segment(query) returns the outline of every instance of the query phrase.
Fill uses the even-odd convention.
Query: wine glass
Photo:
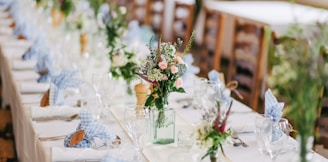
[[[92,84],[98,98],[98,102],[105,108],[108,108],[110,105],[112,101],[113,96],[115,91],[115,85],[112,77],[110,73],[94,73],[92,76]]]
[[[142,149],[142,142],[141,142],[144,135],[147,134],[149,126],[149,111],[148,107],[140,106],[128,106],[125,108],[124,117],[124,126],[133,142],[135,146],[136,153],[137,153],[135,157],[134,156],[134,161],[142,162],[143,161],[141,153]]]

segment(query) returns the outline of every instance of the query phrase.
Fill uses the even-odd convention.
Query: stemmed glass
[[[102,108],[107,108],[110,106],[110,102],[112,102],[112,98],[115,91],[115,86],[113,82],[113,79],[110,73],[99,73],[101,74],[94,73],[92,76],[92,83],[93,87],[98,99],[98,103],[100,104]]]
[[[141,153],[142,149],[142,140],[144,135],[147,134],[149,126],[149,111],[148,107],[140,106],[128,106],[125,108],[124,117],[124,126],[132,140],[135,146],[136,152],[137,153],[135,157],[134,156],[134,161],[142,162],[143,161]]]

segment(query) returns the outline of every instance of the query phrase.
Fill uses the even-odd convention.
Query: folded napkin
[[[12,69],[15,70],[33,70],[36,65],[37,62],[35,61],[31,61],[33,60],[29,61],[17,60],[13,60],[12,65]]]
[[[68,88],[78,88],[79,86],[83,81],[77,78],[78,71],[62,71],[59,75],[52,77],[51,81],[49,99],[49,103],[51,106],[56,105],[63,105],[64,103],[65,92],[64,90]]]
[[[39,74],[34,71],[30,70],[21,70],[19,71],[13,71],[13,77],[15,81],[35,81],[39,76]]]
[[[93,114],[85,109],[81,110],[80,115],[81,122],[77,128],[77,131],[81,130],[85,130],[84,131],[83,139],[79,142],[72,146],[70,146],[71,139],[72,137],[76,132],[74,132],[65,137],[64,144],[65,147],[84,148],[91,148],[93,142],[94,144],[95,142],[95,138],[98,138],[106,142],[112,142],[116,139],[116,135],[105,125],[100,123],[95,122],[95,119]]]
[[[25,105],[29,104],[32,105],[33,103],[33,107],[35,105],[39,105],[42,98],[42,95],[40,94],[21,94],[21,102]]]
[[[46,42],[47,42],[45,36],[41,34],[36,38],[36,39],[30,48],[23,54],[22,59],[25,60],[37,60],[38,58],[38,54],[45,54],[49,53],[50,50]]]
[[[109,150],[104,150],[86,149],[74,148],[70,148],[64,147],[66,148],[58,147],[52,147],[51,149],[51,153],[52,161],[68,161],[66,162],[73,161],[92,160],[96,161],[100,161],[103,157],[107,155]]]
[[[20,35],[27,39],[27,40],[31,40],[35,39],[36,35],[37,35],[37,31],[36,31],[34,26],[31,25],[26,22],[22,21],[18,22],[16,20],[16,25],[13,31],[14,36],[17,38],[19,38]]]
[[[42,83],[49,82],[50,82],[51,78],[51,76],[53,76],[55,72],[55,68],[54,63],[55,65],[55,60],[52,54],[50,53],[39,53],[37,59],[37,63],[34,69],[37,72],[41,74],[37,81]]]
[[[199,67],[193,65],[194,59],[192,55],[193,54],[188,53],[190,54],[187,54],[183,57],[184,61],[187,65],[188,67],[184,75],[184,76],[188,74],[193,74],[195,75],[199,73],[200,71]]]
[[[269,88],[265,93],[265,114],[271,115],[273,117],[273,121],[277,123],[280,119],[282,116],[283,112],[282,112],[284,105],[284,103],[282,102],[278,102],[276,98],[273,94]]]
[[[43,93],[47,91],[50,87],[50,84],[46,83],[40,83],[28,81],[24,82],[19,82],[17,83],[19,88],[20,88],[20,92],[23,94],[30,93]]]
[[[208,76],[209,80],[214,82],[218,82],[218,84],[221,85],[217,88],[219,89],[215,89],[215,95],[218,95],[215,97],[218,97],[222,99],[224,101],[228,103],[230,103],[232,99],[231,100],[230,94],[230,90],[225,88],[224,80],[221,80],[219,72],[218,72],[215,70],[211,70],[208,74]]]
[[[42,107],[42,108],[38,106],[32,106],[31,109],[31,115],[32,119],[42,118],[53,117],[69,117],[76,114],[79,114],[81,110],[81,108],[77,108],[68,106],[52,106]]]
[[[268,89],[265,93],[265,114],[273,117],[273,121],[274,123],[278,123],[283,114],[282,109],[283,111],[284,103],[282,102],[278,102],[276,98],[272,93],[270,89]],[[284,133],[280,130],[276,128],[273,129],[272,141],[275,141],[279,139],[283,134]]]

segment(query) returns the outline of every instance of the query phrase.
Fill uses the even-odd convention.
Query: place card
[[[69,143],[70,147],[71,147],[82,141],[84,137],[84,130],[79,130],[75,132],[72,136],[70,141],[70,145]]]
[[[49,96],[50,98],[50,89],[48,89],[44,94],[42,98],[40,103],[40,107],[45,107],[50,105]]]

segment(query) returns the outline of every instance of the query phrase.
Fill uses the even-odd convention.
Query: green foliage
[[[319,24],[310,31],[306,31],[297,24],[292,26],[287,34],[276,41],[279,45],[275,47],[274,52],[269,59],[274,59],[276,64],[273,64],[273,67],[271,75],[268,80],[269,84],[278,95],[287,103],[287,107],[285,109],[286,116],[292,119],[296,126],[298,133],[301,138],[301,154],[305,152],[306,144],[305,140],[309,137],[314,135],[314,125],[321,107],[321,98],[323,87],[326,85],[328,77],[327,58],[326,60],[327,51],[324,45],[328,42],[328,28],[327,24]]]
[[[183,55],[189,52],[192,47],[195,37],[195,31],[193,31],[187,45],[183,52]]]
[[[204,140],[206,140],[204,141],[210,140],[212,141],[212,145],[209,148],[206,153],[201,159],[203,159],[207,156],[215,157],[215,156],[220,145],[220,148],[223,154],[224,154],[224,150],[223,149],[222,144],[227,138],[231,134],[231,130],[230,129],[227,131],[223,133],[212,128],[210,132],[207,135]]]
[[[126,46],[121,42],[123,34],[127,27],[127,14],[122,11],[117,5],[113,4],[111,5],[110,20],[106,23],[107,45],[109,51],[108,55],[111,62],[111,66],[109,70],[114,78],[123,78],[127,82],[128,86],[127,92],[132,95],[132,90],[130,86],[131,81],[135,79],[137,76],[134,71],[137,65],[135,58],[135,53],[126,50]]]
[[[60,5],[60,10],[66,15],[64,16],[68,16],[72,11],[74,7],[74,5],[72,1],[73,0],[61,0]]]

